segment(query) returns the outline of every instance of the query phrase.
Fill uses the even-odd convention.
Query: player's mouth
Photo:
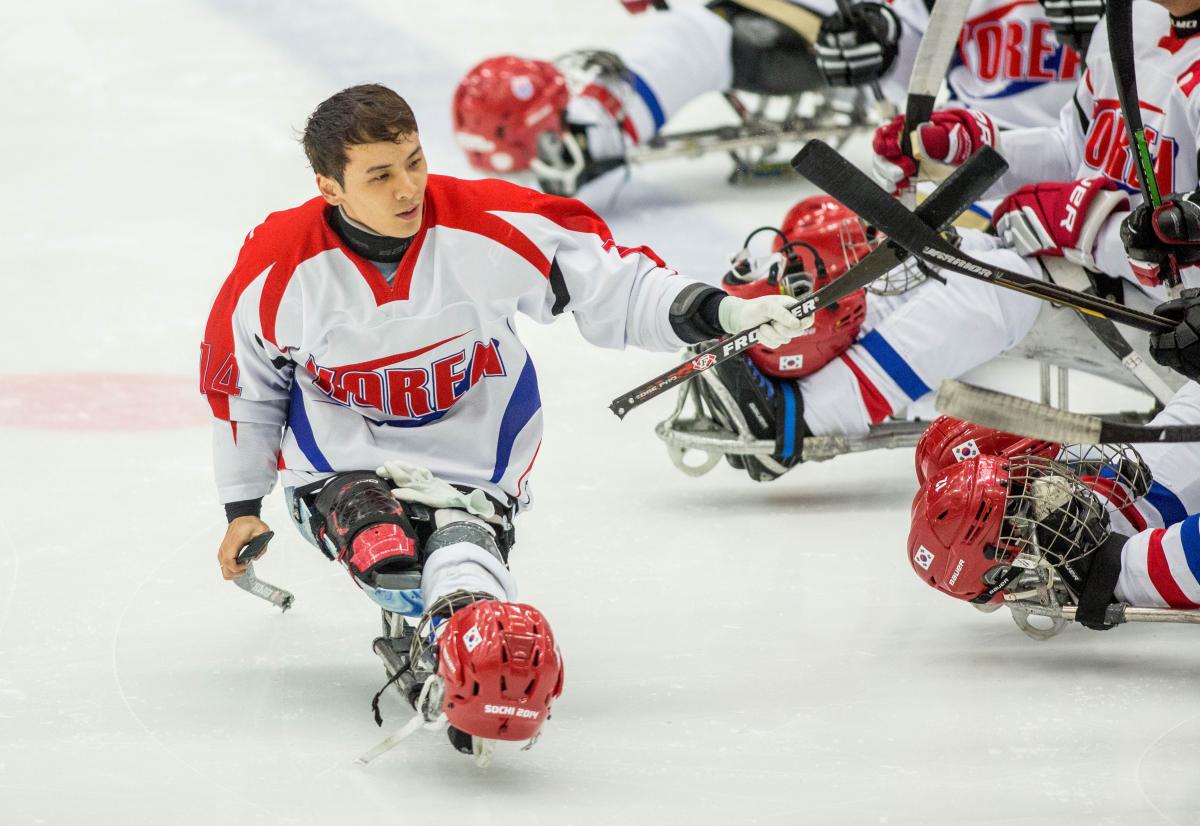
[[[411,220],[416,218],[421,205],[420,202],[407,211],[395,213],[395,217],[396,217],[402,220]]]

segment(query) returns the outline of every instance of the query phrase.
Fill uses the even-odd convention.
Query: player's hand
[[[1200,289],[1184,289],[1178,298],[1167,302],[1155,308],[1155,314],[1175,322],[1177,326],[1170,332],[1150,335],[1150,355],[1159,363],[1193,380],[1200,380]]]
[[[1105,0],[1042,0],[1042,5],[1060,44],[1072,47],[1081,57],[1086,55],[1093,30],[1105,12],[1106,6]]]
[[[752,328],[758,328],[758,342],[768,349],[775,349],[798,335],[813,324],[812,315],[800,320],[788,310],[800,302],[796,298],[784,295],[768,295],[750,299],[744,299],[733,296],[723,298],[718,307],[718,320],[727,333],[736,333]]]
[[[921,124],[914,130],[912,145],[914,155],[921,160],[920,169],[916,160],[902,152],[902,139],[906,125],[902,114],[876,130],[873,140],[874,157],[872,167],[872,176],[880,186],[895,194],[909,187],[913,176],[923,179],[938,180],[946,176],[950,168],[960,165],[985,145],[998,150],[998,129],[988,115],[975,110],[947,109],[932,113],[931,121]]]
[[[1071,182],[1049,182],[1022,186],[1003,200],[993,213],[993,220],[998,234],[1021,255],[1064,257],[1071,262],[1090,269],[1096,269],[1093,254],[1097,237],[1103,224],[1114,211],[1128,209],[1128,197],[1108,178],[1094,177]]]
[[[848,19],[839,12],[823,19],[814,49],[817,68],[830,86],[852,87],[871,83],[880,79],[890,68],[896,57],[900,26],[895,13],[888,7],[879,3],[866,2],[853,5]]]
[[[1176,193],[1165,198],[1156,210],[1145,204],[1138,205],[1121,223],[1120,235],[1133,271],[1139,282],[1152,287],[1165,283],[1170,259],[1173,255],[1178,265],[1200,265],[1200,191],[1184,194]]]
[[[223,578],[229,580],[238,578],[246,572],[247,565],[236,562],[236,557],[243,547],[253,538],[270,530],[267,524],[256,516],[241,516],[229,523],[225,536],[220,545],[217,556]]]

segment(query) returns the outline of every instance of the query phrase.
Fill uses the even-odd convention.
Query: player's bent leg
[[[405,614],[419,614],[421,607],[419,600],[422,560],[417,530],[406,512],[406,506],[391,495],[390,486],[372,471],[353,471],[332,476],[312,499],[320,522],[314,532],[326,554],[344,565],[360,588],[385,610]]]
[[[949,272],[944,283],[926,283],[864,335],[838,359],[800,381],[800,389],[805,399],[807,424],[815,435],[838,433],[858,434],[934,391],[944,379],[955,378],[1014,347],[1033,327],[1043,304],[1038,299]],[[1009,250],[998,249],[980,233],[964,233],[964,249],[990,263],[1041,277],[1040,268]]]
[[[515,601],[518,595],[516,583],[506,564],[505,554],[499,545],[493,528],[483,520],[464,511],[444,509],[435,512],[435,521],[438,526],[427,539],[424,548],[424,564],[421,583],[424,603],[431,606],[454,592],[481,594],[503,601]]]
[[[775,441],[775,452],[768,456],[726,456],[727,460],[733,467],[745,469],[754,481],[769,481],[779,477],[802,460],[803,439],[807,432],[804,417],[804,401],[794,382],[786,379],[774,379],[761,372],[749,358],[743,356],[726,360],[699,376],[701,397],[710,408],[716,420],[724,427],[741,436]]]
[[[775,17],[750,8],[734,0],[716,0],[708,4],[708,8],[728,21],[732,30],[731,51],[733,71],[732,83],[734,88],[758,94],[775,95],[790,95],[827,88],[824,79],[817,67],[812,45],[788,22],[792,17],[780,3],[783,13]]]

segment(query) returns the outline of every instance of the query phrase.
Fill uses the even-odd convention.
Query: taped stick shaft
[[[954,380],[946,380],[940,387],[935,404],[938,411],[946,415],[980,424],[1014,434],[1063,443],[1089,444],[1110,443],[1178,443],[1200,441],[1200,425],[1141,425],[1112,421],[1097,416],[1060,410],[1039,403]]]

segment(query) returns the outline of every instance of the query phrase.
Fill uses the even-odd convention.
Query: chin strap
[[[1107,623],[1105,619],[1107,608],[1112,601],[1115,589],[1121,570],[1121,559],[1122,549],[1128,538],[1120,534],[1112,533],[1105,540],[1093,553],[1087,579],[1080,595],[1076,613],[1076,621],[1092,630],[1106,630],[1116,627]]]

